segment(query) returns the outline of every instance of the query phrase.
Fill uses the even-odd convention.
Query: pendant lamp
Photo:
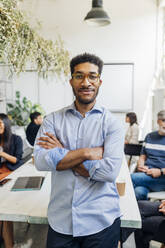
[[[92,26],[104,26],[110,24],[110,19],[108,15],[104,10],[102,6],[103,5],[103,1],[101,0],[92,0],[92,8],[88,13],[84,20],[86,23]]]

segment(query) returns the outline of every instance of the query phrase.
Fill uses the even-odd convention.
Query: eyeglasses
[[[98,82],[99,78],[100,78],[100,74],[94,74],[88,73],[90,74],[78,73],[73,73],[72,76],[73,79],[78,82],[82,82],[87,76],[88,81],[92,83],[94,83]]]

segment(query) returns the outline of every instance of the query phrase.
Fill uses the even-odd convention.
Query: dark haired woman
[[[125,138],[125,144],[138,144],[139,128],[137,121],[137,117],[135,113],[134,112],[130,112],[126,114],[126,120],[125,118],[126,123],[129,123],[129,126],[126,133]]]
[[[12,171],[16,169],[22,164],[21,161],[23,150],[23,145],[21,137],[18,136],[14,134],[12,134],[10,121],[7,115],[2,113],[0,113],[0,180],[4,178],[9,175]],[[4,221],[0,221],[0,228],[2,237],[4,241],[5,247],[6,248],[13,248],[13,224],[12,222]]]

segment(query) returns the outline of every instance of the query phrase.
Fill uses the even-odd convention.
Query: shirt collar
[[[92,112],[96,111],[97,112],[101,112],[102,114],[103,110],[104,109],[100,106],[101,105],[96,102],[94,106],[93,107],[89,112]],[[74,102],[69,106],[67,107],[66,111],[73,111],[73,112],[77,111],[76,106],[75,108],[75,103]]]

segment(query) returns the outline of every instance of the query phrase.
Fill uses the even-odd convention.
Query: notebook
[[[41,187],[45,177],[40,176],[36,176],[32,177],[32,176],[30,177],[21,177],[17,178],[16,182],[15,183],[11,189],[11,191],[16,191],[33,190],[39,190]]]

